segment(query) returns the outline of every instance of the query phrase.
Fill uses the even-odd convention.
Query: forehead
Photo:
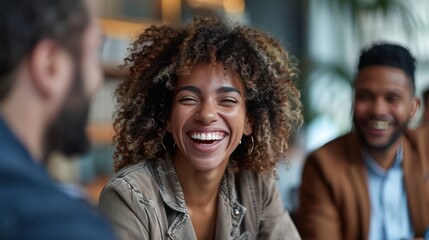
[[[241,78],[238,73],[234,70],[230,68],[224,67],[226,66],[222,63],[219,62],[215,64],[209,63],[200,63],[195,65],[192,69],[189,75],[183,76],[179,78],[177,82],[177,86],[190,85],[196,85],[202,88],[221,86],[234,86],[242,91],[244,87]]]
[[[402,91],[406,91],[412,93],[411,79],[406,75],[404,71],[398,68],[391,67],[387,66],[370,66],[372,67],[367,67],[360,70],[356,78],[354,86],[356,91],[364,90],[381,91],[391,90]]]

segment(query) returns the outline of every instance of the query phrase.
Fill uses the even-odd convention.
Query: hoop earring
[[[247,155],[249,155],[253,152],[254,148],[254,139],[252,135],[250,135],[251,140],[252,144],[252,145],[249,151],[243,155],[249,156]]]
[[[164,137],[162,139],[161,144],[162,148],[166,151],[168,150],[164,144],[163,141],[166,135],[164,135]],[[173,145],[173,149],[176,145],[176,144],[174,141]]]
[[[167,151],[167,149],[163,142],[165,135],[164,136],[161,141],[161,144],[164,150]]]

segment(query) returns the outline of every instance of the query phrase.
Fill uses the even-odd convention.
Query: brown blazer
[[[345,239],[349,240],[358,239],[368,239],[370,212],[370,202],[367,184],[367,175],[356,133],[352,132],[336,139],[312,153],[307,159],[303,171],[299,205],[296,216],[296,223],[302,239]],[[409,210],[416,237],[422,237],[425,229],[429,227],[429,126],[412,131],[408,131],[403,139],[403,163],[405,183],[408,199]]]

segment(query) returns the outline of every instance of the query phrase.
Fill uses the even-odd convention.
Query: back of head
[[[403,70],[404,72],[410,79],[413,92],[415,92],[415,67],[416,61],[408,49],[402,46],[394,44],[388,43],[377,43],[367,48],[363,49],[360,56],[358,66],[358,72],[367,67],[376,66],[385,66],[397,68]]]
[[[39,0],[35,1],[31,0],[2,0],[0,11],[0,101],[6,98],[13,84],[13,73],[19,63],[29,55],[38,42],[47,38],[52,39],[73,53],[78,53],[81,51],[73,51],[80,46],[80,39],[89,19],[85,4],[82,0]]]

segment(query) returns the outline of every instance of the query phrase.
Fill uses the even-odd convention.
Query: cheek
[[[88,96],[92,96],[98,89],[100,87],[103,80],[102,70],[100,62],[97,54],[96,53],[92,53],[90,54],[86,54],[82,62],[83,63],[82,68],[82,76],[84,80],[85,85],[85,89]]]
[[[354,111],[354,115],[355,117],[359,117],[363,116],[367,112],[368,108],[367,104],[361,103],[357,102],[359,103],[355,103],[353,111]]]
[[[55,98],[57,98],[58,106],[59,106],[65,101],[66,101],[69,95],[70,91],[72,91],[73,85],[77,79],[75,78],[76,74],[75,73],[76,71],[74,63],[75,62],[70,59],[65,59],[59,65],[61,68],[58,72],[58,79],[62,79],[62,81],[56,81],[56,82],[61,84],[55,84],[55,90],[57,91],[51,91],[56,94],[54,94]]]
[[[395,108],[394,110],[394,114],[395,112],[396,118],[397,118],[401,120],[407,120],[411,118],[412,116],[412,112],[411,107],[408,107],[402,106],[398,108]]]
[[[171,129],[169,130],[174,131],[180,128],[181,129],[192,116],[192,114],[189,109],[177,107],[175,107],[173,105],[170,117],[169,124],[171,128]]]
[[[244,132],[246,121],[246,114],[244,109],[235,109],[234,111],[228,112],[224,112],[222,115],[226,118],[228,123],[230,126],[234,126],[235,129],[239,128],[243,128],[243,132]]]

